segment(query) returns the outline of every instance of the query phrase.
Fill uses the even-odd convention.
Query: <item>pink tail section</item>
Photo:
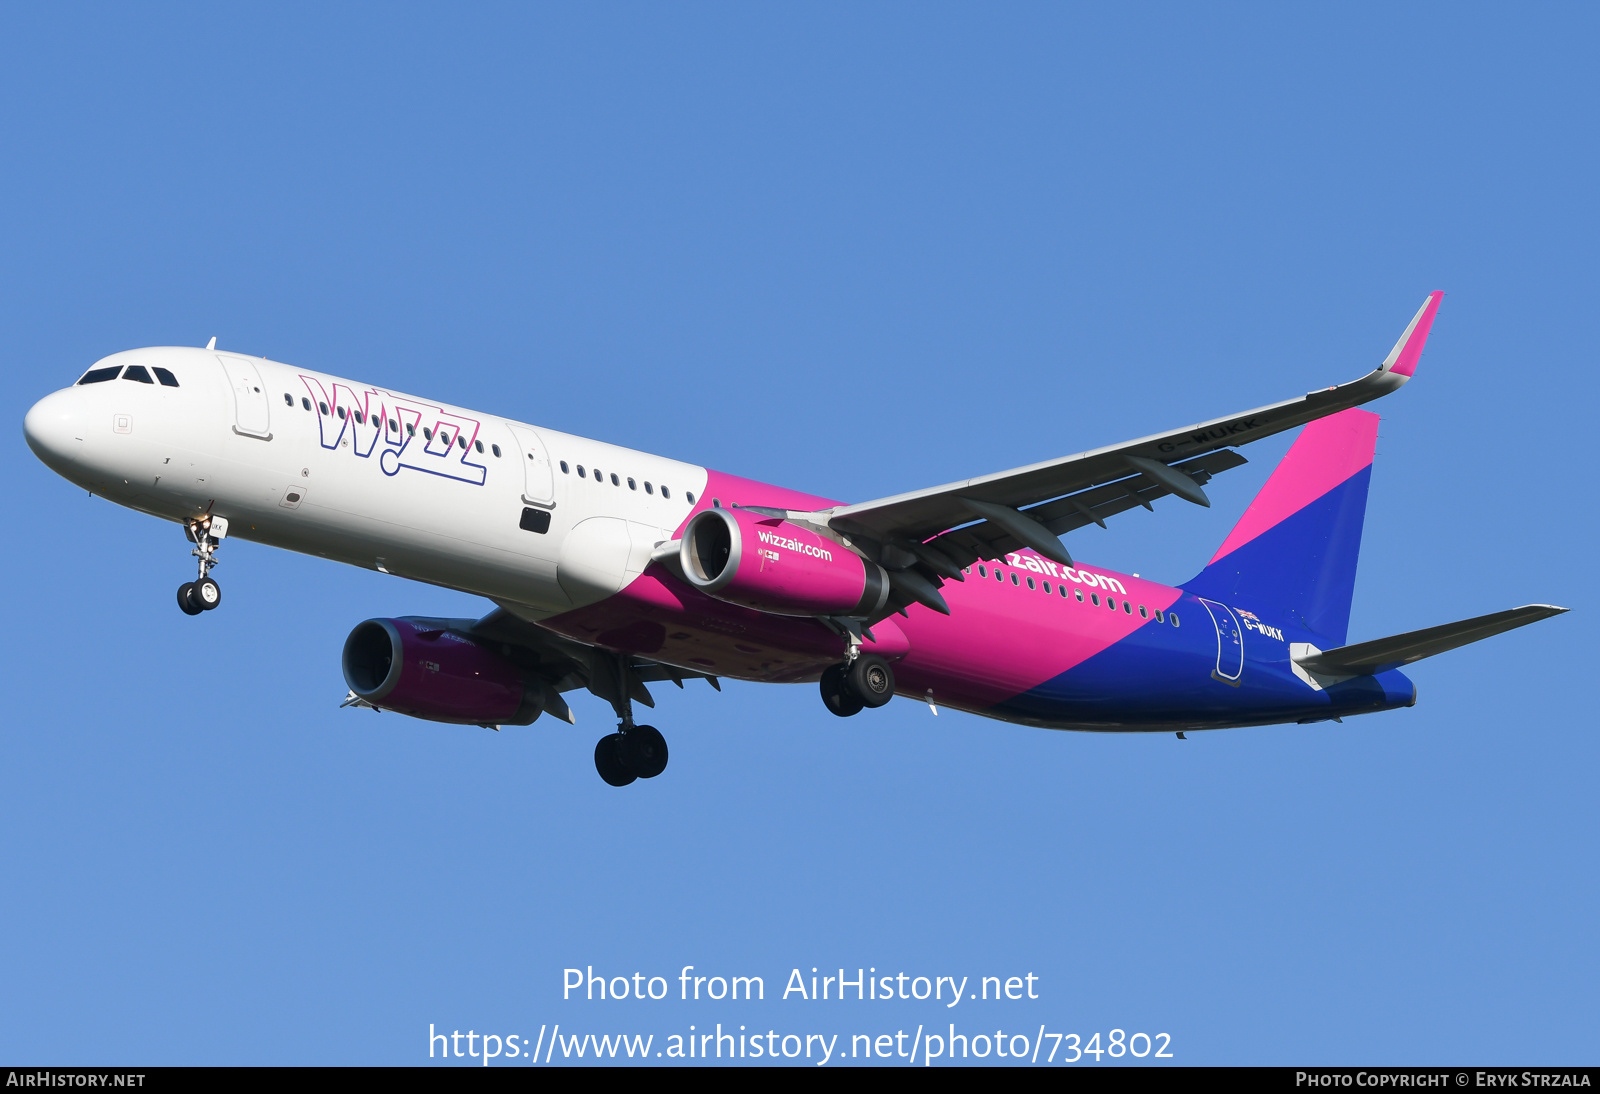
[[[1354,407],[1307,425],[1212,559],[1212,563],[1237,550],[1321,498],[1373,463],[1379,419],[1377,414]]]
[[[1413,375],[1429,334],[1443,296],[1442,291],[1435,291],[1429,295],[1382,365],[1382,370],[1409,378]]]

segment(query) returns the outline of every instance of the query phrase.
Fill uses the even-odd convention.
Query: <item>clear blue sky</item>
[[[852,1035],[958,1022],[958,1032],[1167,1031],[1182,1063],[1594,1062],[1597,1046],[1595,588],[1596,15],[1591,7],[881,6],[13,7],[0,14],[0,378],[12,470],[0,741],[0,1060],[32,1063],[425,1062],[427,1026],[528,1036],[557,1021],[573,1032],[685,1033],[689,1023]],[[1292,396],[1366,372],[1433,288],[1448,292],[1417,381],[1386,402],[1351,635],[1360,640],[1535,601],[1569,605],[1572,614],[1418,665],[1415,709],[1321,725],[1143,737],[1051,733],[896,703],[846,722],[827,715],[813,687],[656,689],[673,760],[664,778],[617,792],[597,779],[589,756],[610,710],[580,694],[577,727],[547,722],[498,734],[339,709],[341,640],[370,615],[485,612],[486,601],[235,541],[222,550],[223,610],[189,620],[172,603],[193,562],[177,528],[88,497],[36,462],[21,438],[24,410],[104,354],[141,345],[218,343],[843,499],[864,499],[1044,459]],[[1177,582],[1202,566],[1286,446],[1278,437],[1212,486],[1213,510],[1170,504],[1071,537],[1075,556]],[[1037,974],[1039,1001],[815,1006],[776,998],[792,967],[969,976]],[[767,979],[764,1004],[561,1002],[563,967],[674,977],[685,966]]]

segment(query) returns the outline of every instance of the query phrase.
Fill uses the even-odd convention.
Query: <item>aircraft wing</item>
[[[960,570],[983,558],[996,559],[1027,546],[1066,566],[1073,563],[1057,537],[1092,522],[1103,525],[1105,518],[1171,494],[1201,505],[1210,505],[1201,487],[1215,474],[1246,462],[1233,448],[1376,399],[1401,387],[1413,374],[1443,295],[1431,292],[1381,366],[1357,380],[1256,409],[1098,449],[993,474],[811,514],[789,514],[790,518],[825,524],[879,558],[889,571],[907,572],[916,566],[943,577],[961,580]],[[908,597],[945,611],[936,591],[932,600],[920,595]]]
[[[441,620],[442,629],[453,630],[480,641],[503,644],[519,666],[534,673],[546,683],[545,710],[571,724],[576,719],[559,693],[583,687],[616,705],[624,692],[632,700],[653,708],[655,704],[645,684],[649,682],[670,681],[682,688],[684,679],[705,679],[720,691],[720,681],[711,674],[677,668],[637,656],[624,657],[569,639],[521,618],[501,606],[480,620]]]

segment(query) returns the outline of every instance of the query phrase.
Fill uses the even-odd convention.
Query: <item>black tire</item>
[[[191,599],[203,610],[212,610],[219,606],[221,601],[220,588],[214,580],[206,577],[192,584],[191,589]]]
[[[200,614],[204,609],[191,598],[194,588],[194,583],[183,583],[177,591],[177,604],[184,613],[191,616]]]
[[[633,727],[623,734],[618,749],[619,755],[628,769],[639,778],[654,778],[663,772],[668,762],[668,747],[663,735],[654,727],[646,725]]]
[[[846,688],[852,693],[868,708],[879,708],[893,699],[895,684],[892,668],[886,660],[875,654],[861,654],[851,665],[845,675]]]
[[[629,785],[638,777],[623,764],[619,746],[622,739],[620,734],[614,733],[603,737],[597,743],[594,756],[596,769],[602,779],[611,786],[619,787]]]
[[[863,708],[864,704],[848,687],[845,680],[846,668],[843,664],[831,666],[823,672],[820,682],[820,688],[823,701],[829,711],[839,717],[848,717],[859,713]]]

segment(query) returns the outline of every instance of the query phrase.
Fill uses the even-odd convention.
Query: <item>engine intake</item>
[[[400,618],[367,620],[355,627],[344,644],[341,668],[353,694],[375,707],[433,721],[475,725],[530,724],[543,711],[543,686],[538,680],[526,678],[520,669],[501,655],[467,638],[438,626],[436,621]]]
[[[867,561],[831,539],[780,518],[764,517],[746,511],[715,508],[696,514],[683,533],[679,559],[684,575],[693,586],[721,600],[774,614],[800,616],[833,615],[870,616],[883,607],[889,592],[888,576],[880,565]]]

